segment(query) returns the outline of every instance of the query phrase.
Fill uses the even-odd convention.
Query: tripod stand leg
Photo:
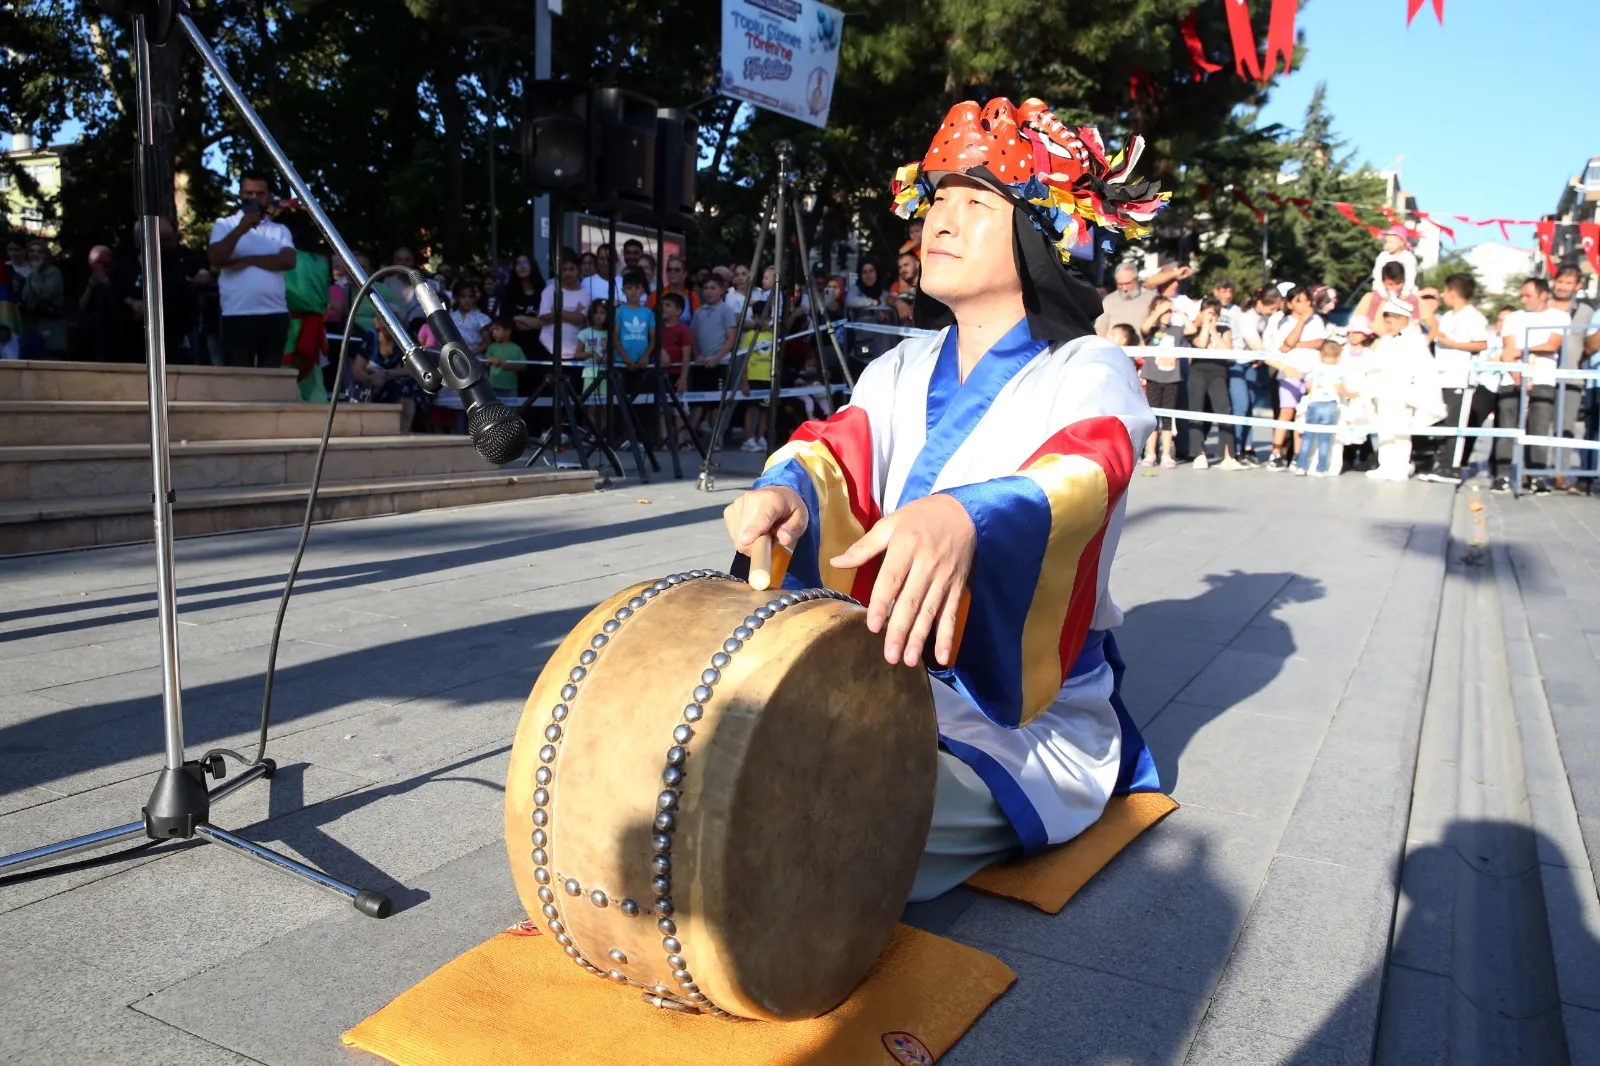
[[[358,911],[370,917],[385,918],[392,912],[392,903],[385,895],[369,890],[361,890],[337,880],[311,867],[209,824],[196,826],[196,833],[211,842],[222,845],[262,864],[296,876],[326,890],[349,900]]]
[[[45,863],[65,858],[83,852],[110,846],[132,838],[145,836],[145,823],[141,820],[118,827],[104,830],[0,858],[0,878]]]

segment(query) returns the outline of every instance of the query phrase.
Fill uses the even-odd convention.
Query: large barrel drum
[[[558,648],[532,690],[516,735],[505,801],[507,850],[520,899],[576,965],[603,979],[634,986],[655,1006],[766,1020],[801,1019],[825,1013],[843,1001],[863,979],[886,942],[909,893],[931,818],[937,775],[937,732],[929,679],[924,671],[888,664],[859,604],[828,590],[758,592],[724,575],[700,570],[626,589],[591,612]]]

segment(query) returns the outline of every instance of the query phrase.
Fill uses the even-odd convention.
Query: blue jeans
[[[1229,364],[1227,375],[1227,384],[1231,413],[1236,416],[1250,416],[1249,391],[1245,375],[1246,368],[1244,364]],[[1251,426],[1235,426],[1236,449],[1240,452],[1248,450],[1249,446]]]
[[[1317,472],[1323,474],[1327,472],[1333,447],[1333,433],[1305,433],[1306,444],[1297,461],[1302,470],[1308,469],[1314,455],[1318,463]],[[1311,426],[1332,426],[1337,423],[1338,405],[1334,400],[1307,404],[1305,422]]]
[[[1263,364],[1246,366],[1245,371],[1245,379],[1248,395],[1248,408],[1245,413],[1250,415],[1257,409],[1264,409],[1270,412],[1269,417],[1276,417],[1277,409],[1276,383],[1273,371]],[[1241,450],[1254,451],[1253,434],[1249,433],[1249,427],[1240,427],[1248,434],[1245,439],[1248,443],[1242,446]],[[1266,437],[1270,444],[1270,431]]]

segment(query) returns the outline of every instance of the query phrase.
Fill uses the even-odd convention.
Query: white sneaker
[[[768,447],[768,443],[765,437],[756,437],[756,447],[754,450],[765,452]]]
[[[1201,470],[1207,469],[1210,465],[1207,457],[1203,452],[1194,459],[1193,464],[1194,469]]]
[[[1296,464],[1291,469],[1292,476],[1303,477],[1308,476],[1309,471],[1307,469]]]
[[[1217,465],[1219,470],[1240,470],[1245,468],[1245,465],[1230,455],[1224,457]]]
[[[757,438],[752,437],[743,441],[740,446],[741,451],[747,453],[752,453],[762,449]]]

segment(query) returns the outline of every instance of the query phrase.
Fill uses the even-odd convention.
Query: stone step
[[[323,482],[319,490],[316,519],[326,521],[590,491],[594,490],[596,475],[593,471],[568,469],[527,473],[518,469]],[[0,556],[145,541],[153,538],[149,491],[122,495],[44,501],[0,501]],[[297,524],[304,518],[307,484],[280,486],[248,486],[195,490],[179,494],[173,506],[174,535],[181,537]]]
[[[0,500],[49,501],[147,493],[153,483],[148,444],[107,444],[0,447]],[[309,484],[319,440],[306,438],[174,443],[171,448],[171,485],[177,493],[235,486],[277,486]],[[486,466],[465,435],[414,435],[332,438],[323,475],[328,482],[482,471]]]
[[[150,433],[148,401],[0,400],[0,447],[59,444],[148,444]],[[326,421],[326,407],[320,404],[262,401],[168,401],[169,440],[174,441],[252,440],[320,437]],[[335,416],[335,437],[395,435],[401,432],[401,406],[388,404],[341,404]]]
[[[146,365],[42,360],[0,360],[0,400],[37,400],[140,401],[148,397],[148,377]],[[291,368],[244,368],[201,366],[168,366],[166,393],[169,401],[268,401],[289,402],[297,400],[296,371]]]

